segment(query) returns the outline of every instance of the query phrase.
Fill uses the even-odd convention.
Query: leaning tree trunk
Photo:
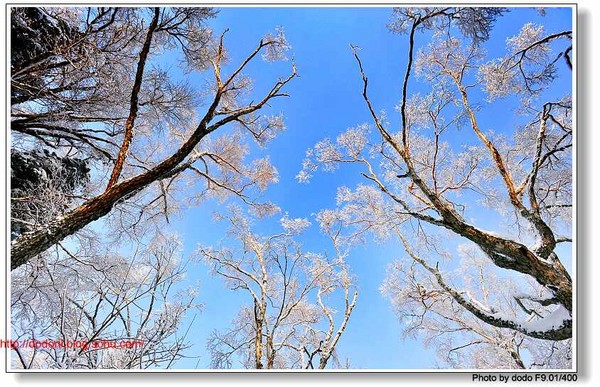
[[[14,240],[11,245],[11,271],[22,265],[29,260],[94,221],[108,214],[118,201],[146,187],[153,182],[158,180],[173,171],[191,152],[204,136],[215,129],[213,125],[207,128],[207,124],[211,120],[221,95],[217,94],[216,98],[198,127],[185,144],[171,156],[147,172],[112,186],[103,193],[89,200],[78,207],[51,222],[46,226],[29,233],[24,234]]]

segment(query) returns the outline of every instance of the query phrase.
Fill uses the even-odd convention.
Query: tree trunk
[[[25,264],[28,260],[45,251],[53,245],[81,229],[93,221],[98,219],[109,213],[114,205],[120,200],[144,188],[153,182],[158,180],[176,168],[191,152],[204,136],[217,128],[216,124],[207,128],[208,124],[214,115],[215,110],[220,100],[220,95],[218,92],[208,111],[190,138],[172,155],[150,170],[113,186],[101,194],[89,200],[73,210],[49,223],[47,227],[43,227],[30,233],[24,234],[13,241],[11,245],[11,270]]]

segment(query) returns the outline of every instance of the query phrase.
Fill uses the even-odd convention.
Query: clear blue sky
[[[391,14],[391,8],[222,8],[211,26],[217,33],[229,27],[226,42],[232,63],[237,63],[251,51],[265,34],[281,25],[284,29],[300,76],[286,88],[292,97],[272,103],[273,113],[284,112],[287,130],[258,153],[268,154],[279,172],[280,182],[270,187],[264,197],[274,202],[292,217],[310,217],[321,209],[335,207],[335,192],[340,185],[352,187],[362,180],[351,168],[343,168],[332,174],[317,173],[310,184],[298,184],[295,179],[307,149],[327,136],[334,138],[347,128],[370,121],[361,96],[362,84],[349,45],[358,45],[370,83],[370,94],[376,107],[388,111],[392,124],[397,121],[393,108],[400,100],[401,79],[406,65],[406,36],[393,34],[385,28]],[[349,357],[353,368],[423,369],[434,367],[434,350],[424,348],[422,342],[401,338],[401,327],[388,302],[379,292],[387,264],[403,255],[398,246],[370,243],[355,250],[349,259],[353,273],[357,276],[360,294],[356,308],[338,348],[341,358]],[[246,295],[228,290],[220,279],[209,275],[207,267],[199,265],[188,271],[189,281],[201,280],[199,299],[205,306],[194,322],[189,338],[196,344],[190,353],[200,355],[198,366],[204,369],[211,360],[203,348],[212,329],[226,327],[235,315],[240,304],[249,301]],[[502,55],[507,37],[515,35],[523,24],[530,21],[543,23],[549,31],[556,32],[571,29],[571,9],[550,9],[543,19],[533,9],[519,8],[498,19],[486,48],[490,54]],[[192,252],[198,244],[215,244],[223,235],[225,225],[212,223],[213,204],[208,204],[187,210],[174,224],[184,241],[186,254]],[[285,75],[290,63],[259,63],[248,72],[255,79],[255,89],[258,93],[268,87],[277,75]],[[512,130],[516,123],[511,115],[496,115],[489,111],[482,115],[482,126]],[[314,223],[303,240],[305,250],[319,252],[326,241]],[[562,93],[570,88],[570,78],[565,77],[556,89]],[[257,231],[272,232],[275,220],[265,222]],[[195,368],[196,360],[189,359],[178,364],[183,368]],[[503,102],[516,106],[516,100]]]

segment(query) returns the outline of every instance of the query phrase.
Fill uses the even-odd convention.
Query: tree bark
[[[385,141],[394,149],[404,162],[407,169],[406,174],[425,196],[440,217],[415,216],[418,220],[423,220],[434,225],[443,227],[477,244],[494,263],[498,267],[515,271],[533,277],[537,282],[553,292],[556,300],[570,312],[572,311],[572,281],[569,274],[553,251],[556,243],[553,233],[544,221],[535,212],[525,208],[518,196],[516,189],[503,160],[495,147],[479,129],[473,113],[469,106],[465,89],[459,86],[465,107],[470,114],[473,129],[488,149],[504,180],[511,201],[524,217],[531,222],[538,231],[542,240],[541,246],[536,251],[532,251],[522,243],[497,236],[479,229],[467,223],[461,215],[455,211],[451,203],[432,189],[428,185],[419,175],[411,157],[408,139],[408,128],[405,109],[406,109],[408,82],[412,71],[414,40],[414,34],[423,19],[419,18],[414,21],[410,32],[408,62],[403,84],[403,96],[401,108],[402,124],[402,140],[401,144],[390,134],[381,122],[367,94],[368,82],[359,55],[354,52],[363,82],[363,98],[377,129]],[[480,319],[495,326],[519,330],[516,324],[483,313],[464,300],[453,288],[447,289],[458,302]],[[545,333],[525,333],[537,338],[561,340],[572,336],[572,329],[570,323],[559,332]],[[395,196],[389,195],[395,200],[406,207],[404,203]]]
[[[127,119],[125,123],[125,132],[122,144],[119,150],[112,173],[107,186],[107,190],[118,182],[124,165],[130,145],[133,139],[133,130],[138,111],[138,106],[139,94],[143,80],[144,70],[148,56],[154,32],[156,30],[160,13],[160,8],[156,7],[154,10],[154,16],[148,30],[146,38],[140,54],[140,58],[138,62],[134,84],[132,90],[130,101],[130,111]]]
[[[11,271],[24,264],[30,259],[48,249],[53,245],[86,226],[90,223],[108,214],[117,202],[127,196],[132,194],[156,181],[176,167],[193,149],[206,134],[215,129],[214,126],[206,128],[211,119],[221,97],[218,93],[212,105],[196,130],[184,145],[175,153],[149,171],[114,185],[103,193],[89,200],[71,211],[51,222],[45,227],[23,235],[13,241],[11,247]]]

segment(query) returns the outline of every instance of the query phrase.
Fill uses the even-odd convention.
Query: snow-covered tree
[[[342,133],[334,140],[325,139],[309,150],[298,180],[307,182],[319,167],[329,172],[351,162],[361,167],[365,182],[354,188],[340,187],[337,198],[338,208],[321,212],[328,219],[335,218],[347,225],[346,235],[355,236],[370,232],[383,239],[395,238],[406,258],[392,266],[384,291],[391,299],[407,332],[422,334],[438,346],[446,363],[458,364],[455,356],[466,353],[472,359],[461,366],[494,368],[503,362],[509,367],[569,367],[570,355],[553,350],[557,347],[570,347],[573,322],[573,291],[571,275],[562,263],[572,258],[560,245],[571,242],[572,164],[572,116],[570,88],[551,88],[557,79],[571,76],[571,31],[546,32],[543,27],[527,23],[507,43],[506,55],[493,59],[484,49],[486,39],[493,35],[493,22],[505,9],[445,7],[397,9],[389,29],[408,34],[408,48],[397,119],[376,108],[369,94],[368,67],[374,60],[361,58],[357,47],[352,48],[363,84],[361,90],[371,124],[361,124]],[[476,263],[459,259],[465,248],[476,258]],[[530,363],[519,358],[525,347],[532,354]],[[483,362],[477,361],[476,350],[489,353]],[[457,351],[463,344],[467,350]]]
[[[147,232],[145,226],[157,226],[157,219],[166,219],[184,203],[190,204],[211,196],[236,195],[260,211],[269,211],[272,206],[256,202],[255,193],[278,178],[268,159],[248,160],[250,138],[261,146],[283,129],[282,116],[260,113],[276,99],[287,95],[282,88],[297,75],[294,68],[270,85],[256,85],[265,91],[250,98],[251,79],[247,73],[249,65],[261,57],[267,61],[285,59],[285,52],[289,47],[282,30],[268,34],[238,63],[229,63],[225,44],[226,31],[217,35],[205,23],[216,14],[212,9],[194,7],[156,8],[12,8],[12,52],[19,51],[11,63],[11,149],[22,153],[41,148],[54,152],[60,157],[74,157],[85,162],[90,171],[90,182],[60,211],[38,223],[28,222],[26,231],[16,237],[11,243],[11,269],[17,268],[97,219],[105,218],[115,234],[137,237]],[[180,68],[171,64],[173,58],[180,58]]]
[[[286,214],[281,220],[282,231],[265,237],[252,232],[249,220],[236,208],[227,218],[231,225],[230,236],[236,243],[228,243],[227,247],[199,248],[199,254],[217,276],[222,277],[230,289],[244,295],[249,302],[242,307],[233,321],[231,327],[215,330],[209,339],[208,348],[212,357],[211,367],[216,368],[240,367],[260,369],[287,368],[324,369],[333,362],[339,366],[336,354],[336,348],[346,328],[356,303],[358,294],[345,260],[346,253],[335,233],[325,229],[335,248],[335,256],[304,252],[295,238],[311,223],[305,218],[290,219]],[[340,310],[336,311],[335,305],[340,305]]]
[[[296,76],[295,67],[286,63],[269,65],[286,76],[253,85],[250,68],[261,59],[267,62],[286,60],[285,53],[290,47],[281,28],[248,45],[248,51],[236,64],[226,49],[226,31],[213,32],[206,23],[218,13],[214,9],[198,7],[113,8],[109,7],[16,7],[11,9],[11,231],[12,337],[22,339],[108,340],[137,339],[145,343],[130,350],[90,351],[86,350],[16,351],[13,366],[24,368],[169,368],[186,353],[188,343],[182,319],[194,305],[194,293],[183,293],[181,280],[186,266],[178,262],[179,248],[172,238],[161,237],[171,217],[182,209],[212,198],[223,200],[233,195],[261,215],[271,213],[276,207],[260,199],[261,192],[279,177],[269,158],[249,154],[255,142],[260,148],[284,129],[283,115],[266,111],[279,98],[287,96],[283,89]]]
[[[388,297],[403,326],[404,334],[414,338],[423,338],[425,344],[435,348],[439,361],[436,365],[441,368],[450,369],[464,368],[509,369],[544,368],[567,369],[572,367],[571,340],[558,341],[535,339],[517,331],[495,327],[476,317],[456,301],[452,294],[442,287],[435,277],[426,271],[420,270],[423,265],[428,266],[427,262],[417,255],[408,247],[412,261],[397,261],[389,265],[387,278],[381,288],[382,293]],[[473,246],[462,245],[458,247],[459,265],[456,269],[446,272],[444,280],[463,287],[460,295],[473,299],[480,300],[479,307],[486,310],[496,308],[509,318],[517,319],[524,309],[530,314],[530,323],[548,315],[548,311],[536,302],[546,295],[545,289],[529,278],[518,278],[497,272],[492,262]]]
[[[191,314],[200,306],[195,300],[198,288],[182,286],[188,264],[181,258],[181,242],[173,235],[157,235],[128,255],[120,255],[108,248],[90,245],[73,252],[60,243],[36,259],[34,265],[25,265],[14,271],[11,285],[12,339],[22,343],[31,340],[40,344],[39,348],[26,344],[12,350],[12,363],[14,368],[33,369],[132,369],[169,368],[182,358],[191,354],[187,351],[191,346],[187,336]],[[60,343],[44,347],[40,345],[46,341]]]

